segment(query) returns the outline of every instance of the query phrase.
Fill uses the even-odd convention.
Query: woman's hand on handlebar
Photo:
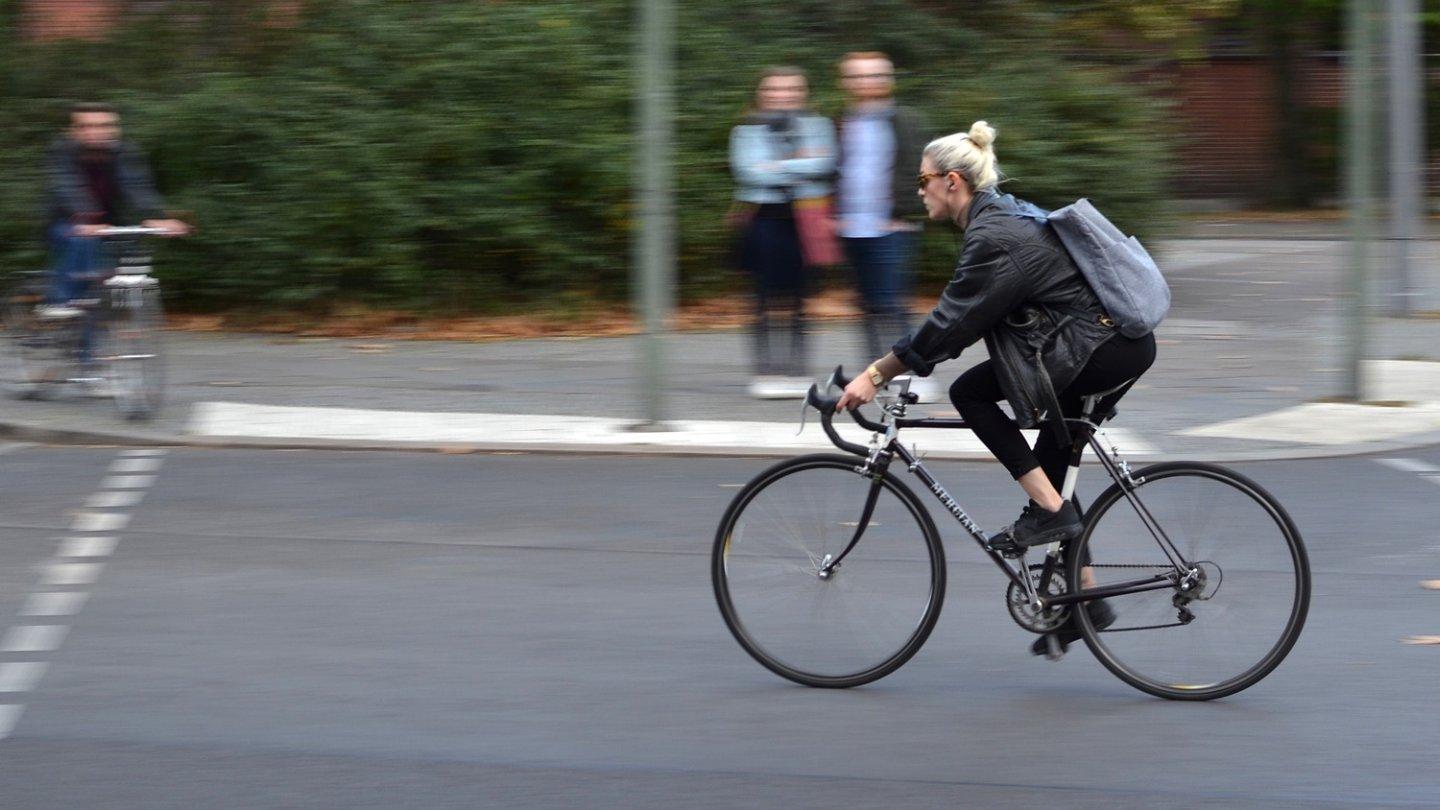
[[[861,374],[847,385],[837,405],[836,411],[853,410],[874,400],[878,390],[866,374]]]

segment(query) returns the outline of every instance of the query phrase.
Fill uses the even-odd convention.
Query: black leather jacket
[[[1020,204],[1013,197],[985,190],[976,196],[967,215],[964,244],[955,274],[924,324],[894,345],[894,355],[918,375],[927,377],[937,363],[958,357],[963,349],[984,338],[1000,384],[1022,429],[1036,426],[1053,399],[1046,386],[1063,391],[1086,364],[1095,349],[1116,334],[1096,296],[1051,228],[1043,222],[1020,214]]]

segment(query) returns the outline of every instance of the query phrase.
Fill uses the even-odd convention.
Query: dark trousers
[[[966,370],[950,387],[950,397],[957,410],[975,434],[1016,479],[1038,467],[1042,468],[1057,491],[1061,491],[1071,455],[1071,448],[1062,445],[1047,425],[1042,426],[1035,447],[1030,447],[1015,422],[997,405],[1004,398],[991,359]],[[1080,414],[1085,396],[1111,389],[1144,373],[1155,362],[1156,346],[1153,334],[1133,340],[1118,334],[1097,348],[1079,375],[1057,397],[1065,417],[1077,418]],[[1097,413],[1108,413],[1128,390],[1128,386],[1100,402]]]
[[[742,258],[743,267],[751,274],[755,287],[755,315],[753,331],[757,373],[764,375],[806,376],[804,320],[805,273],[795,221],[789,215],[789,205],[761,206],[751,222],[746,235]],[[783,343],[777,339],[777,333],[784,333]]]
[[[867,362],[883,356],[894,342],[906,334],[909,328],[908,303],[910,265],[916,233],[896,232],[878,237],[842,239],[847,258],[856,275],[862,309]]]
[[[102,247],[101,239],[75,236],[73,226],[63,223],[54,223],[48,230],[49,243],[53,260],[48,297],[49,303],[62,305],[74,299],[82,297],[90,284],[94,273],[101,267]]]
[[[51,266],[47,300],[49,304],[61,305],[86,296],[93,285],[96,272],[103,267],[103,242],[99,239],[74,235],[74,227],[66,223],[53,223],[47,233],[53,262]],[[94,338],[94,319],[88,315],[81,334],[79,350],[81,362],[89,362]]]

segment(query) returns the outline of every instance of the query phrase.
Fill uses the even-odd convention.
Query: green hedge
[[[19,44],[12,29],[0,58],[0,262],[7,271],[40,264],[41,153],[73,99],[106,99],[121,103],[128,135],[149,151],[170,206],[195,213],[199,235],[165,249],[160,268],[175,305],[197,310],[322,307],[340,301],[451,311],[494,310],[524,302],[625,295],[631,229],[632,5],[618,0],[487,2],[464,0],[311,2],[298,29],[267,28],[255,2],[234,1],[183,22],[141,18],[107,43]],[[1112,71],[1068,63],[1051,53],[1009,53],[984,29],[963,29],[905,0],[737,1],[679,4],[677,206],[681,221],[681,274],[686,295],[734,287],[722,222],[731,187],[724,154],[728,131],[750,97],[760,66],[790,62],[810,69],[816,105],[834,114],[842,103],[833,83],[835,55],[856,48],[888,50],[902,68],[902,101],[919,109],[937,135],[986,117],[1000,132],[997,149],[1015,191],[1050,205],[1088,194],[1125,226],[1150,234],[1161,219],[1167,154],[1163,109]],[[954,256],[949,237],[938,228],[926,270],[944,276]]]

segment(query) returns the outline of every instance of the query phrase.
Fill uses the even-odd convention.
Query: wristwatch
[[[873,385],[877,388],[884,386],[886,380],[884,376],[873,363],[866,369],[866,373]]]

